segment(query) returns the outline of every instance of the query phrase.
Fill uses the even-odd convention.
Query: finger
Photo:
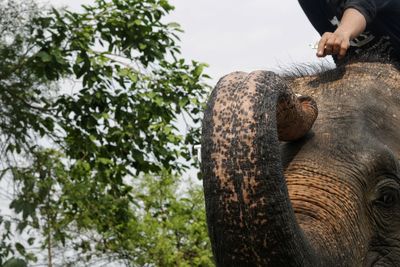
[[[340,59],[344,58],[346,54],[349,47],[349,43],[347,42],[342,42],[342,44],[341,44],[339,53],[338,58]]]
[[[329,37],[331,33],[324,33],[322,37],[321,38],[321,39],[318,44],[317,52],[317,56],[320,57],[324,57],[325,55],[325,50],[326,42],[327,42]]]
[[[325,54],[328,55],[332,55],[334,47],[335,41],[334,37],[333,36],[327,40],[325,47]]]
[[[335,55],[340,54],[340,53],[342,42],[340,39],[335,39],[335,40],[332,47],[332,54]]]

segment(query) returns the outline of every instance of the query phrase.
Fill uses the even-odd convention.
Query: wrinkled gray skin
[[[388,63],[349,63],[344,67],[316,75],[293,78],[283,78],[271,72],[233,73],[222,78],[212,93],[203,122],[202,163],[208,227],[217,266],[400,266],[400,72]],[[302,97],[298,101],[293,93],[312,96],[316,104],[311,99]],[[318,105],[318,117],[313,125]]]

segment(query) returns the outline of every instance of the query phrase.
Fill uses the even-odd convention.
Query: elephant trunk
[[[203,122],[202,153],[202,169],[204,180],[207,219],[212,246],[217,266],[303,266],[320,265],[318,257],[299,227],[290,201],[280,159],[278,135],[281,140],[293,140],[301,137],[310,129],[317,116],[316,104],[310,98],[304,97],[297,98],[280,78],[272,72],[257,71],[249,74],[238,72],[226,76],[220,80],[212,94],[206,110]]]

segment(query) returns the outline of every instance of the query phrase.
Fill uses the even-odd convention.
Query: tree
[[[35,75],[35,70],[30,62],[40,48],[35,45],[33,37],[30,36],[30,29],[32,21],[39,15],[38,7],[32,2],[28,1],[14,2],[16,1],[1,1],[0,6],[0,117],[0,126],[1,148],[2,158],[7,157],[7,160],[2,160],[2,164],[10,164],[14,155],[14,151],[20,154],[28,151],[37,143],[35,137],[39,134],[43,136],[47,133],[50,134],[53,132],[53,119],[50,117],[51,113],[50,103],[51,104],[50,94],[55,92],[55,88],[46,78]]]
[[[136,213],[141,215],[138,218],[138,229],[140,233],[140,237],[135,240],[136,248],[136,252],[133,256],[132,261],[135,266],[143,266],[147,265],[154,266],[213,266],[211,248],[208,238],[205,216],[204,199],[202,189],[197,185],[188,186],[183,194],[178,192],[178,181],[177,177],[172,177],[167,172],[158,177],[148,175],[144,177],[140,185],[136,187],[135,198],[140,201],[136,207],[138,209]]]
[[[2,177],[11,177],[19,189],[10,205],[20,217],[14,219],[18,231],[26,235],[33,230],[42,233],[43,240],[26,239],[26,243],[0,244],[0,265],[16,251],[27,261],[35,261],[35,256],[25,248],[37,243],[47,251],[48,265],[53,266],[53,249],[68,244],[87,259],[106,254],[111,258],[131,260],[132,246],[126,239],[136,235],[138,230],[134,222],[138,222],[141,211],[133,208],[138,201],[134,180],[149,176],[166,177],[179,175],[191,164],[196,164],[191,157],[191,146],[199,141],[197,124],[207,87],[203,82],[205,65],[194,61],[187,63],[181,58],[178,45],[180,28],[176,23],[165,24],[162,17],[174,9],[166,0],[96,0],[92,6],[85,6],[82,13],[53,9],[41,12],[34,2],[8,0],[0,4],[0,128],[4,156]],[[71,94],[58,89],[58,82],[63,79],[78,79],[81,86]],[[186,118],[193,124],[187,126],[187,134],[183,135],[177,128],[178,120]],[[4,218],[0,222],[9,230],[11,221]]]
[[[210,245],[207,235],[203,195],[200,186],[186,184],[185,190],[177,190],[181,180],[165,169],[158,175],[145,175],[132,182],[132,190],[123,198],[116,199],[111,196],[88,198],[93,195],[86,183],[72,180],[62,161],[62,155],[52,149],[37,154],[33,165],[28,168],[15,170],[14,176],[21,185],[21,195],[11,204],[17,212],[22,212],[23,219],[20,224],[26,224],[40,232],[44,239],[40,244],[47,249],[48,265],[69,266],[77,266],[78,263],[120,261],[129,266],[212,266]],[[71,248],[77,252],[75,256],[53,259],[52,254],[58,254],[66,248]],[[20,245],[20,254],[34,261],[34,255],[28,252]],[[78,170],[82,176],[89,174],[90,169],[84,167]],[[32,245],[35,241],[32,236],[28,241]]]

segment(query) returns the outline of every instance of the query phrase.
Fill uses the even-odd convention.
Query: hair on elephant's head
[[[202,144],[202,163],[208,228],[214,255],[217,266],[400,266],[400,72],[392,64],[377,62],[354,62],[320,74],[294,77],[284,77],[271,72],[259,71],[250,73],[236,72],[223,77],[218,83],[211,96],[204,116]]]

